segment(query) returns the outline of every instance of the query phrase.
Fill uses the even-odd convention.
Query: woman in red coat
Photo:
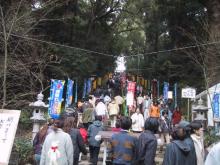
[[[180,122],[181,121],[181,117],[182,115],[179,107],[177,107],[173,113],[172,120],[172,122],[174,126]]]

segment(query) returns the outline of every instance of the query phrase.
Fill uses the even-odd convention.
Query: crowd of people
[[[166,147],[163,161],[163,165],[212,165],[211,161],[220,164],[219,156],[216,152],[220,150],[220,145],[214,147],[207,156],[204,146],[203,137],[203,127],[201,123],[197,121],[188,122],[184,120],[179,107],[173,107],[171,100],[165,101],[162,96],[158,99],[151,99],[150,95],[139,93],[134,101],[134,105],[128,108],[130,116],[124,116],[122,105],[125,99],[116,92],[112,96],[111,92],[104,92],[98,89],[94,94],[86,97],[83,102],[78,103],[78,108],[70,114],[63,114],[60,119],[55,120],[51,119],[49,123],[42,127],[33,140],[36,165],[78,165],[81,153],[85,154],[90,153],[89,162],[93,165],[97,165],[100,148],[102,142],[102,138],[99,134],[100,131],[110,131],[114,132],[108,143],[108,156],[106,164],[121,165],[155,165],[155,161],[156,151],[159,145],[160,152]],[[79,114],[82,114],[80,118]]]

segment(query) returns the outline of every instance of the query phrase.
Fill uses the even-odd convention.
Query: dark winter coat
[[[42,149],[43,145],[43,142],[40,142],[39,139],[39,132],[38,132],[35,137],[33,141],[34,154],[42,155],[41,154]]]
[[[190,161],[191,159],[191,164],[189,165],[197,165],[197,159],[194,145],[193,140],[192,141],[191,137],[187,137],[184,141],[188,146],[189,144],[190,149],[191,149],[189,157]]]
[[[82,137],[79,130],[77,129],[71,129],[70,133],[69,133],[71,137],[73,145],[74,153],[74,158],[79,158],[79,153],[82,152],[83,154],[87,154],[87,151]]]
[[[97,141],[95,138],[95,137],[98,133],[99,131],[103,131],[104,129],[102,125],[102,122],[100,121],[94,121],[93,124],[90,125],[88,129],[88,141],[90,146],[99,147],[100,147],[101,141]]]
[[[147,130],[143,132],[142,131],[141,136],[140,134],[139,138],[138,155],[139,165],[155,165],[155,158],[157,146],[157,139],[155,135],[151,131]]]
[[[196,165],[195,162],[194,158],[191,157],[191,154],[194,154],[189,144],[183,140],[175,140],[168,144],[164,156],[163,165]]]

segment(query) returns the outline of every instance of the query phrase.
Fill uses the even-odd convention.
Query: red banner
[[[136,82],[128,82],[127,91],[129,92],[133,92],[134,94],[136,86]]]
[[[128,107],[129,106],[133,106],[134,104],[134,98],[136,86],[136,82],[128,82],[127,89],[127,95],[126,98]]]

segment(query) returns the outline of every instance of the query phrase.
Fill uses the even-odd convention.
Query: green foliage
[[[207,147],[215,143],[219,142],[219,136],[216,136],[216,132],[212,129],[214,128],[210,128],[205,132],[204,137],[204,145]]]
[[[31,116],[32,118],[32,110],[28,109],[23,109],[21,112],[21,113],[19,121],[19,128],[27,130],[30,129],[30,125],[32,125],[32,123],[30,119]]]
[[[200,68],[189,57],[186,50],[178,51],[158,52],[160,50],[167,50],[185,46],[195,44],[194,38],[200,43],[208,40],[209,36],[203,29],[204,22],[215,21],[209,20],[208,14],[215,16],[220,15],[214,11],[215,7],[210,1],[206,3],[204,0],[139,0],[71,0],[61,1],[41,0],[41,8],[33,8],[33,2],[26,0],[10,0],[0,2],[5,16],[5,23],[6,31],[23,37],[8,36],[8,52],[7,91],[7,107],[23,108],[26,103],[30,100],[41,90],[48,89],[49,80],[53,78],[60,79],[68,79],[66,78],[78,79],[81,83],[83,78],[88,77],[94,74],[101,76],[106,73],[114,70],[115,62],[115,58],[92,52],[83,51],[83,49],[115,55],[115,57],[122,55],[131,55],[144,54],[144,57],[126,58],[128,71],[134,74],[140,74],[149,79],[157,78],[161,81],[167,81],[171,83],[178,82],[183,86],[187,85],[196,87],[198,91],[202,90],[203,75]],[[25,36],[39,39],[82,49],[79,49],[69,48],[31,40],[22,38]],[[0,74],[0,82],[3,82],[3,74]],[[26,123],[26,118],[22,117],[21,122]],[[4,46],[2,45],[0,52],[4,52]],[[198,50],[193,50],[193,54],[198,54]],[[0,57],[0,62],[5,60]],[[1,37],[1,43],[5,42]],[[213,12],[208,11],[213,8]],[[159,53],[148,53],[150,52],[157,52]],[[0,30],[3,31],[1,25]]]
[[[17,138],[19,139],[15,139],[14,146],[14,151],[19,154],[19,164],[31,163],[30,162],[32,161],[33,155],[33,149],[31,139]]]

